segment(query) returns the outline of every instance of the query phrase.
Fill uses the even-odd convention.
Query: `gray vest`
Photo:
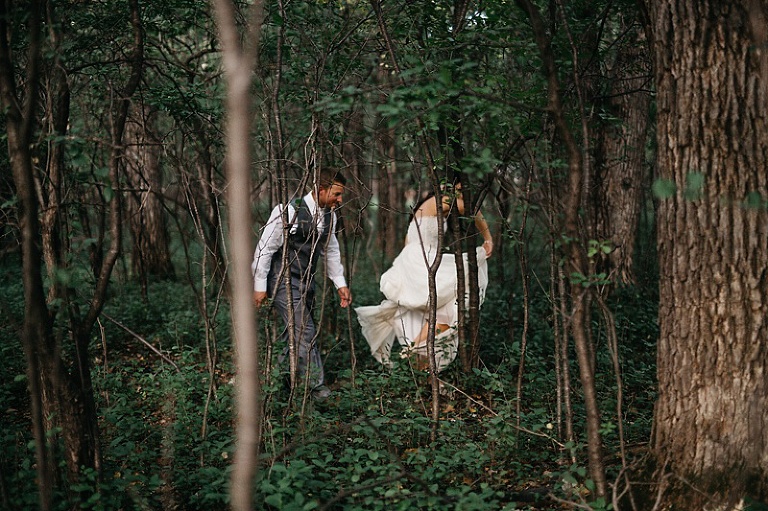
[[[290,268],[291,280],[294,286],[299,285],[301,292],[314,292],[314,278],[318,260],[322,256],[331,228],[331,209],[323,209],[323,232],[319,235],[315,219],[302,199],[293,203],[296,210],[288,237],[287,249],[288,255],[287,262]],[[270,296],[274,296],[274,292],[282,273],[285,245],[284,248],[276,252],[272,257],[270,271],[268,277],[268,292]]]

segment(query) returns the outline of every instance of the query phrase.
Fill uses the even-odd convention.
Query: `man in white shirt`
[[[300,199],[293,199],[285,208],[282,203],[273,209],[257,244],[252,265],[254,277],[254,304],[261,307],[268,295],[280,313],[286,326],[283,337],[286,342],[283,358],[289,353],[288,342],[292,336],[288,333],[289,317],[289,303],[286,283],[290,283],[291,298],[294,315],[294,336],[298,355],[297,382],[303,382],[308,373],[308,385],[313,397],[319,400],[327,398],[331,392],[325,384],[322,361],[317,344],[317,332],[312,316],[314,300],[314,278],[318,260],[323,257],[327,275],[336,287],[342,308],[350,305],[352,298],[345,279],[338,240],[336,236],[336,216],[333,210],[341,204],[346,180],[338,170],[329,168],[320,171],[312,191]]]

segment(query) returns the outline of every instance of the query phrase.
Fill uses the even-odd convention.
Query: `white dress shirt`
[[[251,268],[254,276],[254,291],[267,291],[267,280],[273,255],[283,247],[283,230],[282,211],[284,205],[280,204],[273,209],[268,220],[263,228],[261,236],[257,243]],[[324,261],[327,275],[337,288],[347,287],[341,257],[338,239],[335,234],[336,220],[335,212],[331,212],[331,230],[325,247]],[[322,214],[318,214],[315,198],[309,192],[302,200],[318,223],[318,232],[322,234],[324,227]],[[287,207],[287,213],[289,224],[293,222],[296,210],[290,202]],[[297,225],[293,224],[290,232],[295,232]]]

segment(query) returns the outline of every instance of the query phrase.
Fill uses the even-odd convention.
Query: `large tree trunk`
[[[766,39],[758,36],[766,21],[765,4],[754,2],[758,10],[750,12],[750,0],[727,2],[704,0],[649,0],[658,93],[658,165],[661,179],[674,182],[677,190],[660,203],[658,221],[660,269],[660,338],[658,350],[659,399],[656,406],[653,444],[660,464],[673,474],[664,500],[680,509],[702,509],[710,502],[729,504],[747,495],[764,502],[768,497],[768,309],[768,215],[765,199],[768,195],[768,97],[768,77],[765,72]],[[750,18],[758,20],[756,32],[750,24]]]

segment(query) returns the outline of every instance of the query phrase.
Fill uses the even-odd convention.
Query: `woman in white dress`
[[[381,276],[380,289],[386,298],[379,305],[356,308],[358,319],[373,356],[382,364],[389,367],[391,350],[396,337],[402,347],[401,355],[406,356],[414,355],[420,369],[428,365],[426,342],[428,334],[429,301],[428,268],[434,262],[438,249],[438,236],[437,199],[432,195],[415,207],[413,218],[409,225],[404,247],[389,269]],[[443,253],[435,279],[437,295],[435,350],[435,357],[438,371],[442,370],[455,359],[458,345],[457,325],[458,309],[456,260],[453,254]],[[488,282],[487,258],[491,255],[493,248],[491,232],[479,211],[473,219],[484,240],[483,245],[477,248],[478,282],[481,304],[484,298]],[[460,184],[444,194],[442,204],[443,219],[446,219],[452,207],[457,208],[459,214],[465,214]],[[466,252],[463,257],[465,269],[468,268]],[[469,285],[466,286],[468,299]]]

